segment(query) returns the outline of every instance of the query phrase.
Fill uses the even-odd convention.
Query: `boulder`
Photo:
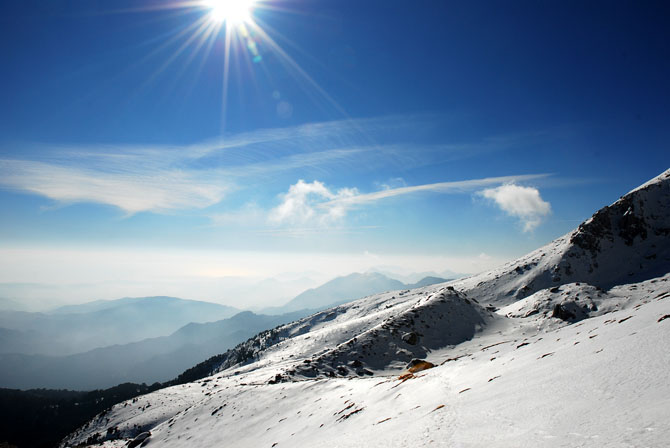
[[[410,361],[407,366],[407,370],[411,373],[415,373],[435,367],[434,364],[425,360],[415,358]]]
[[[410,345],[416,345],[418,342],[418,335],[413,332],[409,332],[404,334],[403,333],[402,340],[405,342]]]

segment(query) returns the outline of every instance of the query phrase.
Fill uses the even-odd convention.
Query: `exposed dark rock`
[[[531,310],[530,310],[522,316],[522,317],[526,318],[537,314],[539,313],[539,310],[537,309],[533,309]]]
[[[567,308],[562,305],[564,304],[556,304],[553,310],[552,317],[567,321],[570,320],[574,320],[577,316]]]
[[[412,332],[408,332],[403,335],[402,338],[403,341],[410,345],[416,345],[418,342],[418,336],[416,333]]]
[[[581,224],[575,233],[571,238],[571,242],[577,246],[589,252],[595,257],[600,251],[600,240],[606,238],[613,241],[612,232],[611,220],[610,216],[611,212],[611,207],[605,207],[594,214],[591,219]]]
[[[575,322],[589,317],[589,313],[595,304],[591,303],[592,304],[585,303],[579,299],[575,299],[578,301],[572,300],[568,300],[554,306],[551,317],[571,322]]]
[[[628,200],[622,202],[622,207],[629,205],[628,207],[619,221],[619,235],[624,241],[627,246],[632,246],[636,237],[639,237],[643,240],[647,238],[647,225],[644,220],[635,214],[633,202],[631,198],[623,198]]]
[[[151,436],[151,432],[147,431],[145,431],[136,436],[132,441],[128,442],[127,447],[129,448],[133,448],[140,445]]]

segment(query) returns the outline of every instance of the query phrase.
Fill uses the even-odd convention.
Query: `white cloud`
[[[362,194],[355,194],[333,198],[324,203],[320,204],[321,207],[329,208],[338,205],[344,207],[374,202],[383,199],[404,195],[425,192],[450,193],[464,193],[484,186],[516,181],[528,180],[541,178],[549,176],[546,174],[529,174],[531,175],[508,176],[474,179],[462,181],[444,182],[403,187],[386,189],[372,193]]]
[[[541,222],[543,218],[551,213],[551,208],[550,204],[541,198],[539,190],[532,187],[526,187],[513,184],[506,184],[498,187],[486,189],[478,193],[486,198],[493,200],[498,206],[502,210],[509,215],[520,219],[523,225],[524,232],[528,232],[534,230]]]
[[[0,187],[39,195],[63,204],[83,202],[99,203],[114,206],[129,214],[147,211],[160,213],[184,209],[203,209],[221,202],[229,192],[238,188],[263,188],[269,175],[291,173],[291,179],[333,177],[342,172],[370,172],[418,167],[455,158],[471,157],[484,151],[502,150],[524,137],[493,138],[455,144],[402,143],[394,137],[398,129],[413,129],[419,126],[434,126],[445,118],[437,116],[404,115],[363,119],[340,120],[274,129],[263,129],[213,139],[189,145],[43,145],[36,147],[19,148],[11,153],[22,158],[7,157],[0,161]],[[407,186],[402,178],[393,178],[377,186],[382,190],[362,195],[352,188],[332,192],[322,185],[304,183],[286,194],[285,203],[272,212],[275,222],[311,220],[318,224],[343,217],[351,207],[395,196],[425,191],[442,192],[464,192],[500,183],[533,179],[544,175],[529,175]],[[241,221],[255,216],[247,212],[237,217],[221,215],[216,221],[223,223],[231,219]]]
[[[313,222],[319,224],[325,224],[340,220],[345,216],[348,207],[347,203],[338,201],[358,195],[356,189],[344,188],[334,192],[329,189],[321,182],[315,181],[308,183],[300,179],[296,184],[291,185],[287,193],[283,195],[281,204],[270,211],[269,220],[276,224],[303,224]]]
[[[343,188],[333,192],[321,182],[316,180],[310,183],[300,180],[289,188],[288,192],[282,196],[282,203],[270,211],[268,221],[273,224],[281,224],[302,225],[306,224],[323,225],[341,221],[352,208],[385,199],[405,195],[432,192],[451,194],[465,193],[484,186],[506,182],[535,179],[546,177],[548,174],[529,174],[531,175],[509,176],[464,180],[466,181],[445,182],[395,188],[387,188],[376,192],[360,194],[356,188]],[[528,222],[528,229],[535,227],[531,222],[532,214],[522,214]],[[497,191],[497,188],[485,191]]]
[[[396,150],[384,145],[373,145],[363,138],[365,130],[381,130],[398,127],[398,122],[408,121],[411,117],[380,117],[382,118],[345,120],[305,124],[287,128],[266,129],[208,140],[190,145],[30,145],[19,153],[33,156],[28,158],[8,158],[0,161],[0,187],[39,195],[63,204],[87,202],[114,206],[129,214],[147,211],[160,213],[173,210],[206,208],[223,200],[225,194],[240,184],[248,185],[265,178],[269,174],[290,171],[302,171],[327,173],[333,170],[347,170],[360,166],[368,166],[377,158],[388,162],[392,157],[378,157],[381,152]],[[342,207],[331,207],[329,214],[334,217],[343,213]],[[367,161],[365,165],[360,164],[362,157]]]
[[[394,177],[385,182],[375,182],[376,186],[383,190],[388,190],[400,187],[405,187],[408,185],[402,177]]]
[[[184,208],[205,208],[220,201],[229,187],[221,180],[208,175],[200,176],[174,169],[166,169],[156,168],[147,170],[130,163],[123,170],[117,169],[112,171],[19,160],[0,160],[0,185],[19,190],[38,194],[63,203],[92,202],[115,206],[130,214],[145,211],[161,212]]]

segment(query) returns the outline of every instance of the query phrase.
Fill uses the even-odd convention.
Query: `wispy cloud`
[[[10,188],[35,193],[63,203],[92,202],[115,206],[130,214],[145,211],[163,212],[176,209],[189,208],[203,208],[221,201],[229,187],[223,182],[208,176],[202,177],[176,170],[155,170],[148,172],[142,169],[133,169],[131,165],[121,171],[107,172],[76,167],[70,167],[31,161],[0,160],[0,184]]]
[[[494,177],[457,181],[426,184],[420,185],[386,189],[371,193],[354,195],[347,197],[335,198],[320,205],[326,208],[338,206],[342,207],[351,206],[374,202],[384,199],[399,196],[425,192],[448,193],[463,193],[470,192],[485,186],[500,184],[508,182],[515,182],[524,181],[542,178],[549,176],[549,174],[529,174],[525,175]]]
[[[246,178],[303,169],[310,169],[311,171],[324,174],[339,169],[345,169],[352,167],[356,158],[366,158],[365,153],[372,151],[378,148],[353,147],[348,148],[338,148],[319,151],[297,153],[281,157],[277,157],[270,160],[257,161],[232,167],[223,168],[222,171],[226,176],[233,178]]]
[[[506,183],[533,180],[547,177],[549,174],[528,174],[524,175],[495,177],[390,188],[386,185],[379,191],[368,193],[361,193],[355,188],[341,188],[335,191],[319,181],[307,182],[301,180],[290,186],[287,193],[281,195],[281,203],[267,213],[267,223],[276,226],[288,226],[293,228],[310,224],[322,229],[325,227],[334,228],[343,224],[343,220],[352,209],[379,201],[400,196],[429,193],[450,194],[461,194],[473,192],[486,186],[506,184],[500,187],[484,191],[497,192],[499,188],[508,187]],[[512,194],[505,188],[499,196],[509,211],[522,216],[529,227],[533,227],[532,220],[535,216],[521,206],[513,204],[513,199],[523,201],[522,193]],[[540,213],[536,208],[535,213]],[[259,212],[255,208],[254,213]]]
[[[400,187],[406,187],[407,183],[405,182],[404,178],[400,177],[391,178],[384,182],[375,182],[375,185],[381,189],[387,190]]]
[[[265,129],[208,140],[190,145],[35,145],[27,150],[6,152],[0,162],[0,187],[40,195],[63,204],[90,202],[114,206],[129,214],[147,211],[161,213],[184,209],[203,209],[221,202],[233,191],[260,186],[267,187],[267,178],[285,174],[293,179],[322,179],[342,173],[392,172],[476,155],[509,147],[527,136],[495,137],[473,142],[434,144],[417,142],[402,143],[408,132],[429,128],[439,121],[434,115],[408,115],[311,123],[278,129]],[[528,175],[484,180],[450,182],[405,187],[401,178],[382,185],[383,191],[362,194],[352,188],[334,191],[306,183],[285,194],[284,201],[272,214],[274,222],[301,222],[318,216],[327,220],[335,220],[353,206],[395,196],[427,191],[454,192],[508,181],[529,179]],[[275,194],[264,189],[264,194]]]
[[[0,162],[0,187],[39,195],[64,204],[83,202],[99,203],[114,206],[129,214],[147,211],[160,213],[180,209],[206,208],[223,200],[225,195],[238,186],[264,180],[268,174],[297,170],[307,170],[323,174],[329,169],[344,169],[364,153],[378,152],[384,145],[376,145],[364,134],[390,127],[401,118],[396,117],[331,121],[277,129],[266,129],[209,140],[191,145],[32,145],[17,158],[6,155]]]
[[[495,188],[486,189],[478,193],[482,196],[493,201],[502,210],[509,215],[518,218],[523,225],[524,232],[528,232],[533,230],[541,223],[542,219],[551,213],[551,208],[550,204],[541,198],[539,190],[533,187],[526,187],[509,183]]]

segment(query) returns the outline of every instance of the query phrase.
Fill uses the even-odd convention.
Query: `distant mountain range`
[[[366,272],[371,273],[375,272],[400,281],[409,285],[414,284],[428,277],[450,279],[457,279],[466,276],[466,274],[456,272],[449,270],[444,270],[439,272],[433,271],[429,271],[405,273],[403,269],[399,267],[389,266],[379,266],[370,269]]]
[[[25,307],[20,303],[18,301],[2,297],[0,297],[0,311],[7,311],[11,310],[14,311],[26,311]]]
[[[162,382],[172,379],[188,368],[216,354],[221,353],[261,331],[304,317],[309,311],[298,312],[277,316],[259,315],[246,311],[237,314],[231,318],[209,323],[189,323],[169,336],[147,339],[129,344],[108,346],[68,356],[57,356],[14,354],[0,354],[0,385],[5,388],[26,389],[38,387],[56,389],[89,390],[109,387],[126,382],[145,383]]]
[[[408,289],[444,282],[443,278],[427,277],[414,284],[406,284],[379,273],[354,274],[334,279],[317,288],[307,290],[282,307],[270,308],[258,314],[212,303],[165,297],[127,298],[110,301],[97,301],[61,307],[46,313],[7,311],[0,312],[0,387],[17,388],[62,388],[82,390],[108,387],[125,382],[152,382],[169,380],[195,364],[236,345],[259,332],[308,315],[328,307],[379,292]]]
[[[433,277],[425,277],[415,283],[407,284],[378,272],[369,272],[367,273],[353,273],[349,275],[336,278],[316,288],[309,289],[300,294],[283,306],[263,309],[263,313],[274,314],[285,313],[307,308],[316,310],[320,310],[338,304],[344,303],[373,294],[388,291],[416,288],[449,281],[448,279]]]
[[[110,301],[96,301],[83,304],[62,307],[47,313],[35,313],[15,311],[0,311],[0,353],[13,353],[54,355],[67,355],[84,352],[95,348],[138,341],[143,339],[169,335],[181,327],[192,322],[211,322],[231,317],[240,311],[232,307],[212,303],[167,297],[147,297],[143,298],[127,298]]]

